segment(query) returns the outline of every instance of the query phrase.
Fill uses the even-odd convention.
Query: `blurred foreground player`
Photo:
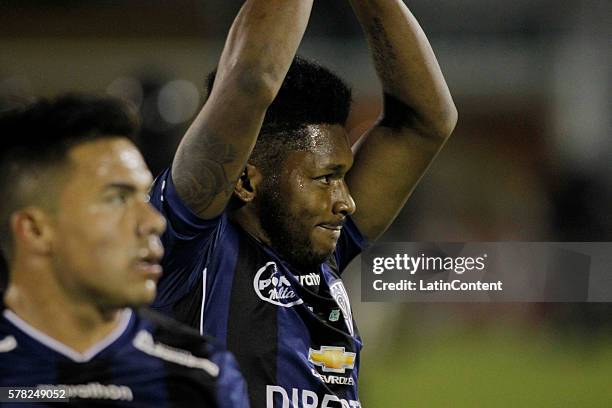
[[[155,296],[157,281],[162,271],[158,262],[163,252],[159,237],[165,227],[165,221],[148,202],[147,194],[152,178],[139,152],[129,139],[136,129],[135,119],[122,105],[114,100],[80,96],[66,96],[53,101],[41,101],[24,110],[0,117],[0,196],[1,248],[9,263],[9,282],[0,316],[0,386],[20,387],[46,385],[62,386],[73,405],[86,406],[109,405],[116,406],[166,407],[192,405],[203,407],[248,407],[245,384],[229,353],[218,351],[195,331],[147,312],[136,312],[130,308],[149,304]]]
[[[384,111],[353,156],[344,126],[350,109],[350,92],[341,80],[323,67],[293,56],[306,26],[312,2],[304,0],[248,0],[234,23],[214,77],[207,102],[180,144],[171,168],[160,176],[153,187],[152,201],[168,219],[168,229],[162,238],[166,251],[163,276],[155,307],[218,338],[235,354],[248,383],[252,406],[272,408],[359,407],[357,383],[361,342],[340,273],[370,240],[378,238],[390,224],[453,129],[457,112],[428,41],[412,15],[401,0],[355,0],[351,3],[366,34],[372,56],[384,93]]]

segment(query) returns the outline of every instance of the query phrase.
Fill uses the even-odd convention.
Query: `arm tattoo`
[[[387,91],[395,88],[396,76],[397,55],[388,37],[388,35],[380,18],[376,17],[371,21],[370,32],[373,58],[377,71],[383,82],[384,90],[384,116],[378,125],[398,130],[407,127],[411,127],[415,126],[417,116],[417,112],[411,107]]]
[[[235,146],[211,136],[185,146],[185,152],[179,160],[191,160],[193,164],[186,166],[187,171],[173,180],[185,203],[197,214],[203,213],[218,195],[224,194],[229,198],[235,185],[228,179],[225,169],[224,164],[233,162],[236,157]]]
[[[379,17],[374,17],[369,28],[373,59],[377,70],[385,86],[393,87],[395,66],[397,62],[397,55],[389,39],[383,23]]]

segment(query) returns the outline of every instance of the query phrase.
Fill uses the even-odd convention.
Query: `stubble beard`
[[[271,182],[260,190],[260,195],[259,217],[262,228],[270,241],[271,247],[292,265],[304,271],[316,268],[332,254],[315,253],[308,231],[300,230],[299,226],[303,225],[300,218],[290,213],[285,202],[281,197],[280,190],[276,182]]]

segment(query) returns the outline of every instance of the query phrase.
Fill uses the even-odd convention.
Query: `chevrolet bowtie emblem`
[[[344,373],[346,369],[354,369],[356,353],[346,352],[344,347],[325,346],[321,346],[320,350],[309,349],[308,359],[315,365],[322,367],[322,371],[327,372]]]

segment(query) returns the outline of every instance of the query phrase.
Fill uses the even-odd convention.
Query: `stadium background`
[[[610,61],[611,3],[606,1],[517,0],[510,2],[478,0],[413,0],[409,5],[429,35],[460,112],[459,124],[453,136],[383,241],[612,241],[612,143],[610,111],[612,88]],[[362,356],[361,399],[365,407],[608,407],[612,404],[612,307],[608,304],[389,304],[360,303],[358,260],[344,276],[352,296],[354,311],[367,346]],[[131,100],[141,111],[144,127],[139,142],[155,174],[168,164],[183,131],[203,101],[203,80],[218,58],[226,32],[242,0],[158,0],[146,1],[58,0],[0,0],[0,112],[40,96],[50,96],[66,91],[105,92]],[[353,138],[375,119],[379,108],[378,87],[358,25],[345,0],[318,1],[301,52],[333,68],[353,85],[356,99],[349,126]]]

